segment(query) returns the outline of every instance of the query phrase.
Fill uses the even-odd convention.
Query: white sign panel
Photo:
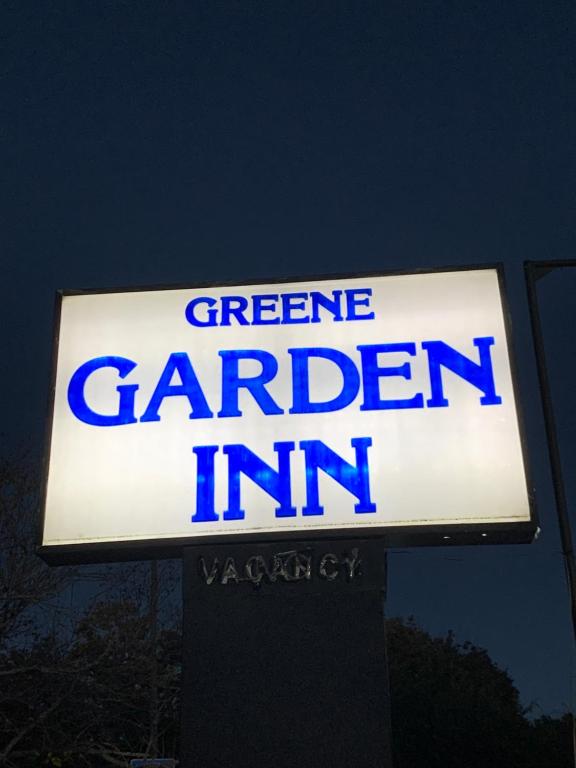
[[[455,526],[526,523],[531,519],[498,273],[494,268],[252,285],[66,295],[62,296],[44,523],[43,547],[244,535],[329,534],[342,530],[360,534],[402,527]]]

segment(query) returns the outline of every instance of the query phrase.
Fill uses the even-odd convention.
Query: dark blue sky
[[[525,702],[536,701],[547,712],[575,703],[575,670],[568,607],[548,470],[523,287],[522,260],[576,257],[576,8],[571,0],[507,0],[503,2],[296,2],[130,2],[123,0],[50,4],[7,0],[0,11],[0,134],[2,146],[0,189],[2,300],[0,304],[2,431],[7,452],[26,441],[41,445],[47,396],[54,289],[240,279],[501,261],[506,263],[524,402],[543,532],[539,542],[529,547],[411,550],[391,556],[390,612],[409,615],[436,633],[453,628],[459,639],[479,643],[513,675]],[[576,443],[576,416],[573,408],[575,276],[546,277],[542,292],[571,498],[576,502],[571,463]]]

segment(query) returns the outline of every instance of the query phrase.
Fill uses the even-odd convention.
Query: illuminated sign
[[[69,294],[61,295],[44,519],[43,551],[108,550],[116,545],[169,546],[233,536],[275,538],[384,534],[391,543],[441,543],[448,540],[529,540],[533,531],[498,268],[483,268],[265,284]]]

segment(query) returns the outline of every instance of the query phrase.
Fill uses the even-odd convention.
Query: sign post
[[[61,293],[58,303],[40,554],[51,563],[183,556],[184,560],[184,768],[253,764],[256,758],[277,766],[345,762],[358,767],[390,764],[389,709],[383,622],[384,546],[530,542],[537,528],[529,484],[503,288],[501,266],[380,275],[357,275],[269,283]]]
[[[548,375],[542,326],[540,315],[536,282],[554,269],[576,267],[576,259],[559,261],[525,262],[525,272],[531,320],[547,438],[561,542],[565,566],[568,591],[570,602],[573,633],[576,640],[576,566],[567,500],[551,389]]]
[[[386,567],[381,541],[342,540],[329,542],[302,542],[288,547],[269,544],[187,548],[184,553],[184,648],[181,765],[185,768],[219,768],[225,764],[241,768],[272,764],[281,768],[315,768],[320,765],[352,765],[356,768],[391,767],[390,704],[386,658],[384,615]]]

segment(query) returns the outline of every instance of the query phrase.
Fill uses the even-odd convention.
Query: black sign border
[[[431,268],[293,276],[270,279],[254,279],[225,282],[209,282],[88,289],[60,290],[56,292],[54,313],[51,380],[46,421],[41,503],[36,553],[51,565],[109,562],[182,557],[182,549],[194,546],[214,546],[255,542],[278,543],[290,543],[347,539],[362,540],[381,539],[383,547],[448,546],[531,543],[539,532],[534,489],[532,485],[525,426],[518,383],[518,373],[512,338],[511,317],[506,294],[504,265],[500,262],[487,264],[446,266]],[[50,457],[62,301],[65,296],[232,287],[246,287],[317,281],[327,281],[442,273],[481,270],[496,271],[498,279],[508,352],[530,511],[530,521],[496,523],[395,526],[356,529],[344,528],[327,530],[254,533],[250,532],[209,536],[200,536],[75,544],[43,545],[43,538]]]

